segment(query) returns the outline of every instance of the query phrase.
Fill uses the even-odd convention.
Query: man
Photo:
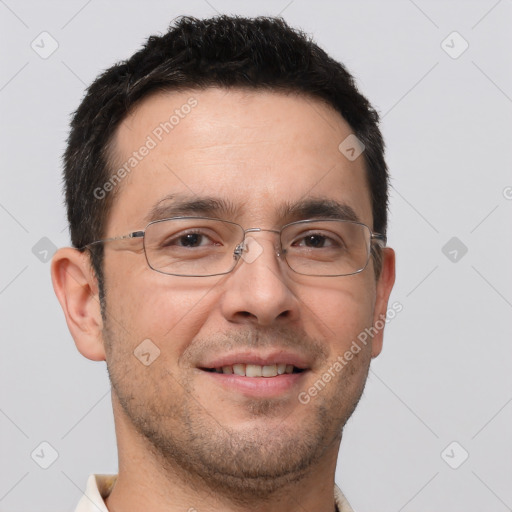
[[[346,70],[305,37],[279,19],[222,17],[205,20],[181,17],[162,37],[151,37],[142,51],[106,71],[91,86],[73,118],[65,159],[66,197],[73,247],[58,250],[51,265],[54,287],[78,350],[89,359],[106,361],[111,382],[119,461],[118,476],[92,476],[77,510],[129,511],[347,511],[352,510],[333,480],[343,428],[362,394],[371,360],[381,352],[388,299],[394,282],[394,251],[384,246],[387,220],[387,174],[377,116]]]

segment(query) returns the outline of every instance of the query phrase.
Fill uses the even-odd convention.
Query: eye
[[[183,235],[178,238],[178,245],[186,247],[197,247],[203,245],[207,242],[207,238],[203,234],[195,233],[189,233],[184,235]]]
[[[307,247],[318,248],[324,247],[331,242],[328,238],[322,235],[308,235],[301,240],[303,241],[297,245],[303,245]]]
[[[309,234],[304,234],[297,238],[292,244],[292,246],[297,247],[303,247],[316,249],[327,248],[339,248],[343,246],[342,241],[335,234],[330,235],[323,233],[307,233]]]
[[[164,247],[172,247],[195,248],[221,245],[221,243],[214,241],[212,237],[200,231],[190,231],[192,232],[180,233],[167,237],[161,245]]]

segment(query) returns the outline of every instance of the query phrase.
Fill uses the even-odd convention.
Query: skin
[[[306,406],[297,399],[298,393],[311,387],[362,332],[385,314],[395,275],[394,250],[385,248],[381,275],[376,281],[372,261],[362,273],[342,277],[320,278],[293,274],[275,252],[276,235],[268,232],[251,233],[263,251],[254,262],[240,261],[229,275],[203,278],[185,278],[154,273],[147,265],[140,240],[105,243],[106,312],[100,310],[97,284],[86,254],[71,248],[59,249],[52,262],[53,284],[79,352],[91,360],[106,360],[112,383],[112,396],[119,456],[119,478],[107,502],[108,510],[140,510],[263,511],[296,511],[299,503],[305,511],[334,511],[333,483],[342,429],[362,394],[371,359],[382,351],[382,329]],[[351,133],[350,127],[335,110],[314,99],[272,92],[211,89],[164,93],[145,99],[124,121],[115,135],[115,157],[120,166],[172,112],[193,96],[198,103],[120,184],[104,237],[118,236],[146,227],[145,218],[153,205],[171,192],[191,196],[212,196],[230,201],[237,211],[222,217],[247,227],[279,228],[291,220],[281,215],[281,205],[309,198],[332,199],[351,206],[363,224],[374,226],[363,158],[351,162],[340,153],[337,146]],[[273,350],[292,351],[307,361],[308,369],[291,389],[269,397],[258,397],[218,384],[218,380],[197,367],[222,354],[241,349],[266,354]],[[141,341],[149,338],[161,351],[154,363],[146,367],[132,354]]]

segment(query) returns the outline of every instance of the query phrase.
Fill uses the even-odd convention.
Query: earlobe
[[[384,248],[382,258],[382,269],[376,287],[376,300],[374,312],[373,325],[377,332],[375,334],[372,340],[372,358],[377,357],[381,352],[383,345],[384,326],[385,324],[389,298],[395,281],[395,253],[393,249],[389,248]]]
[[[80,353],[89,359],[97,361],[105,360],[105,353],[102,335],[102,321],[97,280],[91,267],[89,258],[87,253],[82,253],[76,249],[68,247],[57,250],[52,260],[51,271],[54,290],[64,312],[69,330]]]

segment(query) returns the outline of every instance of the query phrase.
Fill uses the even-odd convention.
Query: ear
[[[51,273],[54,290],[64,312],[69,330],[80,353],[89,359],[96,361],[105,360],[105,353],[102,335],[103,324],[99,299],[99,292],[97,280],[92,269],[88,252],[83,253],[75,249],[68,247],[58,250],[53,257],[51,267]]]
[[[376,300],[374,312],[373,325],[377,330],[372,339],[372,358],[377,357],[380,353],[382,349],[383,343],[384,327],[383,323],[385,323],[389,297],[395,281],[395,253],[393,249],[389,248],[382,248],[382,269],[376,285]]]

